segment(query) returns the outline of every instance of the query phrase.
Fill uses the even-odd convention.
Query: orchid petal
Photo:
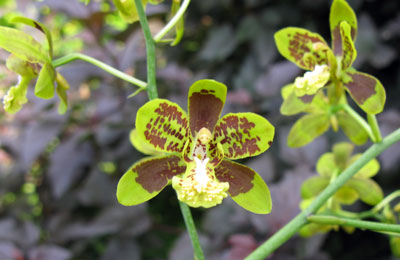
[[[266,214],[270,212],[272,207],[272,203],[269,190],[266,184],[260,176],[252,169],[244,165],[226,160],[223,160],[215,169],[215,177],[221,182],[229,182],[229,188],[228,192],[234,201],[243,208],[257,214]]]
[[[181,153],[190,134],[188,127],[188,122],[186,113],[176,104],[167,100],[161,99],[155,99],[148,102],[138,110],[136,120],[136,126],[138,137],[141,141],[146,143],[150,147],[152,147],[155,151],[173,153]]]
[[[194,83],[190,88],[188,98],[188,111],[189,115],[190,127],[192,134],[195,137],[197,133],[201,128],[205,127],[211,132],[212,132],[220,116],[225,102],[227,90],[226,86],[223,84],[213,80],[199,80]]]
[[[178,157],[173,155],[158,157],[152,157],[143,159],[131,166],[127,172],[123,175],[118,184],[117,189],[117,200],[123,205],[130,206],[139,204],[149,200],[158,194],[169,182],[173,176],[184,173],[186,169],[185,163]]]
[[[302,28],[292,27],[287,27],[276,32],[274,36],[277,47],[282,56],[294,63],[301,68],[308,70],[313,70],[315,65],[322,64],[328,64],[327,52],[331,52],[330,51],[329,47],[323,38],[319,34],[311,32],[307,30]]]
[[[221,143],[224,153],[224,157],[230,159],[237,159],[255,156],[264,152],[271,146],[274,136],[275,129],[270,123],[270,122],[261,116],[253,113],[229,113],[219,120],[215,128],[213,135],[213,139],[210,144],[210,149],[211,157],[215,156],[217,143]]]

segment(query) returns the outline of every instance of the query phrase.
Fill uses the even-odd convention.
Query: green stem
[[[189,234],[192,244],[194,251],[194,255],[196,256],[196,260],[204,260],[204,255],[201,247],[200,244],[198,236],[193,219],[191,214],[190,209],[184,202],[179,201],[180,208]]]
[[[340,217],[334,216],[320,215],[308,216],[307,219],[308,221],[313,223],[327,225],[332,225],[349,226],[362,229],[367,229],[380,232],[391,232],[400,233],[400,225],[394,224],[379,223],[377,222],[360,220]]]
[[[58,67],[78,59],[85,61],[94,65],[115,76],[121,79],[137,86],[144,89],[147,87],[147,83],[138,79],[135,78],[123,72],[116,69],[115,68],[87,55],[79,53],[72,53],[64,56],[58,59],[54,60],[53,60],[52,64],[54,67]]]
[[[394,192],[387,196],[378,204],[372,209],[372,212],[376,213],[383,209],[386,205],[390,203],[390,202],[398,197],[400,197],[400,190],[398,190]]]
[[[138,15],[145,39],[147,59],[147,77],[148,85],[147,90],[149,99],[152,100],[158,97],[157,89],[156,84],[156,63],[155,46],[155,42],[152,37],[149,27],[148,23],[141,0],[135,0],[135,4],[137,8]],[[197,233],[191,213],[189,207],[183,202],[179,201],[180,206],[184,221],[190,237],[193,246],[195,258],[199,260],[204,260],[204,255],[200,245]]]
[[[369,125],[375,138],[376,142],[380,142],[382,139],[381,133],[379,128],[377,120],[375,115],[369,114],[367,114],[367,117]]]
[[[158,32],[154,39],[155,42],[160,42],[165,35],[177,24],[179,20],[184,14],[188,6],[189,6],[190,0],[184,0],[178,11],[174,16],[160,32]]]
[[[295,234],[297,233],[299,229],[307,223],[307,217],[316,212],[321,206],[325,204],[328,199],[367,163],[393,144],[400,141],[400,129],[398,129],[383,139],[382,142],[374,144],[362,154],[362,156],[352,164],[337,177],[335,181],[327,186],[311,204],[309,207],[304,210],[293,219],[254,251],[246,258],[247,260],[264,259],[273,252]]]
[[[155,43],[152,37],[147,19],[141,0],[135,0],[135,3],[137,10],[141,26],[144,35],[146,48],[147,64],[147,88],[148,96],[150,100],[154,99],[158,97],[156,82],[156,62]]]
[[[370,138],[372,142],[376,143],[377,141],[373,132],[373,131],[368,123],[366,122],[364,118],[363,118],[354,110],[347,104],[341,104],[340,107],[344,110],[355,120],[361,125],[367,133]]]
[[[338,169],[334,171],[332,175],[329,183],[333,183],[338,175],[340,174],[340,170]],[[332,197],[328,199],[327,203],[327,207],[330,209],[332,209],[333,205],[333,199]]]

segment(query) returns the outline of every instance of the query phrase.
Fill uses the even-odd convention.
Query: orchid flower
[[[192,207],[202,207],[209,208],[221,203],[223,199],[229,195],[238,204],[249,211],[260,214],[270,213],[271,207],[271,199],[268,187],[260,176],[252,169],[244,165],[231,161],[261,154],[269,148],[274,136],[274,128],[265,118],[253,113],[230,113],[220,118],[225,101],[227,92],[226,86],[213,80],[201,80],[196,82],[190,87],[188,99],[188,114],[175,103],[164,99],[155,99],[148,102],[138,110],[136,118],[136,128],[133,138],[140,151],[157,152],[157,156],[148,157],[133,164],[120,180],[117,189],[117,197],[120,203],[127,206],[140,204],[154,197],[159,193],[170,183],[176,191],[178,199]]]

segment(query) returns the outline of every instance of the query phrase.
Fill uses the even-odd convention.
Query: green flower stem
[[[381,202],[374,207],[371,211],[375,213],[380,211],[381,210],[388,204],[393,200],[399,197],[400,197],[400,190],[397,190],[392,193],[384,198]]]
[[[314,213],[341,187],[352,177],[366,164],[372,159],[374,158],[393,144],[400,141],[400,128],[395,131],[383,139],[382,142],[374,144],[362,154],[362,156],[352,164],[337,177],[335,181],[329,184],[311,204],[311,205],[300,213],[281,229],[260,246],[247,257],[246,260],[264,259],[273,252],[290,238],[297,233],[300,228],[305,225],[308,221],[307,217]]]
[[[183,216],[184,218],[185,224],[189,233],[189,234],[192,244],[194,251],[194,255],[196,256],[195,260],[205,260],[204,255],[201,247],[200,244],[198,236],[193,219],[191,214],[190,209],[184,202],[179,201],[180,208]]]
[[[147,83],[145,82],[135,78],[119,70],[115,69],[115,68],[87,55],[79,53],[71,53],[53,61],[52,64],[54,67],[58,67],[78,59],[85,61],[94,65],[115,76],[121,79],[137,86],[141,88],[146,89],[147,87]]]
[[[147,59],[147,77],[148,85],[147,90],[149,99],[151,100],[157,98],[158,96],[156,84],[156,63],[155,46],[155,42],[152,37],[149,27],[148,23],[141,0],[135,0],[135,4],[137,8],[138,15],[145,39]],[[199,241],[197,233],[191,213],[189,207],[183,202],[179,201],[180,206],[184,221],[190,237],[193,246],[195,258],[199,260],[204,260],[204,255],[201,247]]]
[[[349,226],[362,229],[367,229],[379,232],[387,232],[400,233],[400,225],[394,224],[389,224],[370,221],[359,220],[334,216],[324,215],[315,215],[307,217],[307,220],[312,223],[327,225],[332,225]]]
[[[375,138],[376,142],[380,142],[382,139],[381,133],[379,128],[377,120],[375,115],[367,114],[368,124],[369,122],[370,127]]]
[[[160,32],[158,32],[154,39],[155,42],[160,42],[165,35],[177,24],[179,20],[184,14],[188,6],[189,6],[190,0],[184,0],[178,11],[174,16]]]
[[[340,107],[344,110],[358,122],[364,129],[366,131],[372,142],[376,143],[377,141],[373,132],[373,131],[370,126],[365,120],[365,119],[360,116],[356,111],[347,104],[341,104]]]
[[[144,35],[146,48],[147,64],[147,88],[148,96],[150,100],[154,99],[158,97],[156,82],[156,62],[155,43],[152,37],[147,19],[141,0],[135,0],[135,3],[137,10],[141,27]]]

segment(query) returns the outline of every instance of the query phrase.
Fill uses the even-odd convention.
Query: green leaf
[[[324,153],[319,159],[316,166],[316,169],[319,174],[324,177],[331,177],[336,170],[337,170],[337,166],[335,162],[335,158],[333,153]]]
[[[170,156],[156,157],[152,157],[143,159],[131,166],[127,172],[123,175],[118,184],[117,189],[117,198],[120,204],[127,206],[130,206],[139,204],[149,200],[158,194],[169,183],[173,176],[184,173],[186,169],[185,163],[177,156],[169,155]]]
[[[32,63],[45,63],[50,61],[49,57],[46,51],[42,48],[41,44],[28,34],[24,32],[11,28],[0,26],[0,47],[13,54],[19,58],[25,61]]]
[[[15,23],[22,23],[28,25],[37,29],[43,32],[46,36],[49,48],[49,56],[51,60],[53,56],[53,45],[51,33],[49,29],[42,23],[36,21],[32,19],[26,17],[16,16],[11,19],[10,22]]]
[[[318,113],[314,114],[309,114],[302,117],[295,123],[290,132],[288,136],[288,147],[300,147],[305,145],[309,143],[321,135],[329,129],[330,124],[329,119],[329,115],[326,113]]]
[[[174,153],[181,154],[190,135],[187,116],[185,111],[176,104],[167,100],[161,99],[155,99],[148,102],[138,110],[136,118],[136,128],[140,140],[150,146],[155,150],[161,152]]]
[[[354,148],[354,145],[350,143],[345,142],[341,142],[334,145],[332,150],[334,155],[335,160],[335,164],[342,170],[343,170],[347,167],[349,160]]]
[[[269,190],[263,179],[252,169],[244,165],[227,160],[223,160],[215,169],[215,177],[221,182],[229,182],[229,189],[228,191],[233,200],[242,207],[247,210],[257,214],[268,214],[271,210],[272,206],[272,202]]]
[[[51,64],[52,63],[45,63],[42,68],[39,74],[35,87],[35,95],[38,97],[45,99],[49,99],[53,97],[54,95],[54,89],[55,71]]]
[[[386,99],[386,95],[385,90],[383,86],[379,80],[372,76],[368,74],[356,71],[346,72],[346,76],[344,81],[344,85],[346,89],[350,94],[352,98],[366,113],[371,114],[378,114],[383,110]]]
[[[379,172],[380,166],[379,162],[375,159],[373,159],[370,161],[359,170],[354,176],[358,178],[370,178],[374,176]],[[357,154],[353,156],[352,156],[349,164],[351,164],[361,157],[362,154]]]
[[[340,25],[342,21],[347,22],[350,27],[350,32],[351,38],[354,42],[356,37],[357,31],[357,19],[355,13],[345,0],[334,0],[331,6],[330,15],[330,28],[332,40],[332,47],[334,54],[338,56],[342,55],[342,43],[340,31]]]
[[[316,196],[325,189],[328,185],[330,181],[330,178],[326,177],[318,176],[313,176],[304,181],[301,188],[301,197],[304,199],[308,199],[312,198]]]
[[[145,142],[144,142],[140,139],[136,129],[134,129],[130,131],[130,136],[129,136],[131,144],[140,152],[147,155],[161,155],[162,153],[154,149],[152,145],[149,145]]]
[[[136,6],[134,0],[113,0],[114,5],[115,5],[119,12],[121,16],[126,22],[131,23],[138,21],[139,19]],[[142,0],[142,4],[145,11],[148,0]]]
[[[178,44],[182,38],[184,33],[184,17],[182,16],[178,21],[175,27],[175,30],[176,32],[174,41],[171,44],[171,46],[174,46]],[[181,1],[182,0],[173,0],[172,2],[171,13],[171,17],[173,17],[178,11],[180,7]]]
[[[330,50],[324,39],[320,35],[301,28],[293,27],[287,27],[276,32],[274,36],[275,40],[278,50],[282,56],[294,63],[298,66],[304,69],[309,70],[313,70],[315,65],[327,64],[327,57],[326,52]]]
[[[345,21],[340,22],[340,32],[342,43],[342,49],[341,58],[342,70],[344,70],[351,67],[351,66],[356,58],[357,54],[351,35],[351,28],[349,24]]]
[[[348,187],[354,189],[359,195],[361,200],[366,203],[370,205],[375,205],[379,203],[383,198],[383,192],[379,185],[374,181],[370,179],[358,178],[353,177],[342,187]]]
[[[225,158],[232,159],[239,159],[259,155],[268,149],[271,145],[274,137],[275,129],[273,125],[265,118],[254,113],[228,113],[220,119],[215,127],[211,143],[211,147],[216,147],[216,144],[220,143],[223,149]],[[211,156],[214,156],[215,149],[211,149]]]
[[[343,111],[340,111],[336,113],[339,125],[345,134],[353,143],[357,145],[361,145],[365,143],[368,139],[368,134],[362,126],[347,113]]]
[[[4,97],[3,102],[4,106],[4,110],[8,112],[9,113],[13,114],[17,112],[21,109],[24,104],[28,102],[28,99],[26,98],[28,86],[32,78],[30,77],[23,77],[19,76],[19,82],[17,86],[12,86]]]
[[[30,63],[19,58],[13,54],[12,54],[7,58],[6,63],[7,68],[16,73],[24,77],[26,77],[35,78],[38,74],[40,67],[36,64]]]
[[[60,105],[59,103],[58,110],[59,114],[64,114],[67,110],[68,106],[68,102],[67,95],[66,91],[70,88],[68,83],[64,77],[59,73],[56,73],[56,81],[57,83],[56,92],[60,100]]]
[[[353,189],[348,187],[342,187],[335,193],[334,198],[334,199],[338,201],[339,203],[347,205],[352,205],[359,197],[358,193]]]

